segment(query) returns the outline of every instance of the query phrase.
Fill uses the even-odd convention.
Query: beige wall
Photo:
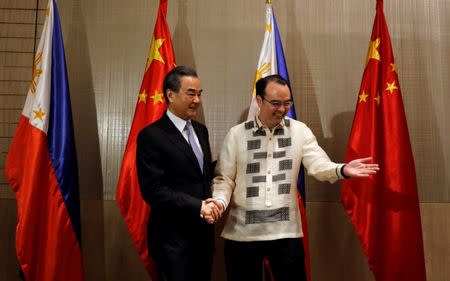
[[[87,276],[87,280],[147,280],[114,201],[118,174],[140,84],[156,15],[158,0],[58,0],[65,42],[78,154],[82,208],[83,243]],[[450,51],[450,0],[405,0],[401,1],[385,1],[385,11],[396,59],[416,165],[418,186],[421,203],[428,281],[446,280],[449,274],[450,252],[450,116],[446,110],[450,105],[449,85]],[[342,1],[320,0],[274,0],[274,7],[283,43],[292,84],[298,117],[313,129],[320,143],[334,160],[342,161],[349,134],[375,12],[375,0],[348,0]],[[168,20],[173,39],[177,63],[193,66],[197,69],[205,89],[204,102],[204,119],[210,130],[213,153],[216,157],[224,136],[230,127],[242,120],[248,107],[254,74],[262,42],[264,23],[264,0],[222,0],[169,1]],[[35,38],[35,8],[39,6],[36,34],[40,37],[46,0],[1,0],[0,8],[0,253],[0,280],[14,280],[17,265],[14,253],[14,231],[16,216],[14,196],[7,184],[4,175],[4,162],[25,97],[30,78]],[[313,280],[372,280],[356,238],[339,202],[339,184],[331,185],[308,178],[308,207],[311,236]],[[224,280],[219,246],[216,280]]]

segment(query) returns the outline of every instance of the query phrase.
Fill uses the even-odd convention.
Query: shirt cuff
[[[335,173],[336,171],[336,177],[337,175],[338,179],[348,179],[349,177],[343,174],[343,169],[345,165],[346,164],[338,164],[336,167]]]
[[[219,197],[215,199],[222,204],[223,208],[223,210],[226,210],[227,206],[227,204],[224,198]]]

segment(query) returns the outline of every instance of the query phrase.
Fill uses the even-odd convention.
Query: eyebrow
[[[189,88],[188,90],[187,88],[187,92],[192,92],[196,93],[197,91],[197,90],[193,88]],[[201,89],[197,92],[202,93],[203,91],[203,89]]]

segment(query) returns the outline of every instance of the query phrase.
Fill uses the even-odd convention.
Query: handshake
[[[218,221],[222,215],[224,210],[224,207],[222,203],[216,199],[208,198],[202,202],[200,214],[200,217],[204,219],[210,224],[212,224]]]

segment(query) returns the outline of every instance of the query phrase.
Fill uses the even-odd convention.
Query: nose
[[[280,106],[277,110],[281,113],[283,114],[288,111],[288,108],[284,106]]]
[[[201,103],[201,96],[199,95],[194,95],[193,102],[196,103]]]

